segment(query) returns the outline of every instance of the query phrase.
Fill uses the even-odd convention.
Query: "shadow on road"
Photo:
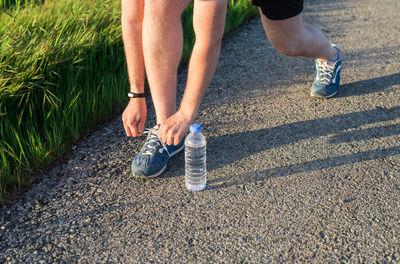
[[[397,74],[393,74],[375,78],[344,84],[340,86],[339,91],[337,98],[347,97],[352,96],[356,96],[373,93],[375,92],[382,91],[394,85],[400,85],[400,73],[395,73]]]
[[[352,131],[345,131],[353,128],[357,128],[364,125],[393,120],[400,118],[400,106],[389,108],[384,108],[378,107],[373,110],[369,110],[311,120],[285,124],[280,126],[251,131],[242,132],[234,134],[225,135],[208,139],[208,153],[209,161],[207,165],[210,170],[218,169],[254,154],[273,148],[307,139],[330,135],[334,134],[330,141],[331,144],[354,141],[366,140],[374,138],[379,138],[396,135],[400,135],[400,125],[388,125]],[[265,175],[270,178],[273,174],[283,176],[305,171],[316,170],[362,161],[373,159],[387,155],[393,155],[393,153],[399,153],[400,147],[387,148],[389,149],[374,150],[347,155],[339,157],[330,157],[324,160],[317,160],[300,164],[293,166],[285,166],[265,171],[257,172],[253,175],[256,179],[260,175]],[[254,180],[247,176],[246,182]]]
[[[373,138],[387,137],[396,135],[400,135],[400,124],[394,124],[396,125],[391,125],[374,127],[355,131],[347,132],[342,132],[329,140],[331,144],[346,142],[356,141],[369,140]]]
[[[209,190],[244,184],[252,182],[263,181],[268,178],[289,176],[290,175],[298,173],[314,171],[345,165],[354,163],[367,161],[385,157],[399,155],[400,151],[400,146],[390,147],[392,148],[379,149],[340,156],[330,157],[306,162],[293,165],[283,166],[265,170],[253,172],[251,173],[234,177],[227,177],[209,180],[207,189]]]

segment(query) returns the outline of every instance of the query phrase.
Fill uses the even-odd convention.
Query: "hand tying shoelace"
[[[171,156],[165,143],[162,142],[158,135],[158,127],[155,127],[151,128],[145,128],[144,135],[147,135],[147,137],[145,145],[146,148],[142,155],[151,155],[155,153],[160,145],[161,144],[163,148],[168,154],[170,156]]]
[[[156,177],[162,173],[166,169],[169,159],[176,154],[181,151],[184,147],[184,139],[177,145],[168,145],[162,142],[158,135],[159,130],[159,126],[155,125],[154,127],[149,129],[145,129],[144,133],[147,137],[139,153],[135,157],[132,162],[131,169],[134,176],[138,178],[151,178]]]

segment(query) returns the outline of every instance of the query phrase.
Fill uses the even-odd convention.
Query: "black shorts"
[[[263,14],[269,19],[274,20],[278,20],[287,19],[295,16],[301,13],[303,9],[303,0],[252,0],[252,4],[260,7]]]

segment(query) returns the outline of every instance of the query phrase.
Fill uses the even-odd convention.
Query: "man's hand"
[[[192,121],[192,118],[183,114],[183,112],[178,110],[176,113],[163,122],[162,122],[161,126],[159,130],[159,138],[165,143],[169,145],[178,145],[182,139],[186,134],[189,130],[190,125]]]
[[[142,135],[144,128],[147,116],[147,110],[145,98],[132,98],[123,113],[122,117],[124,128],[128,137],[137,137]]]

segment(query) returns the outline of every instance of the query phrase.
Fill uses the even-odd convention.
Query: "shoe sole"
[[[152,175],[147,176],[137,175],[136,175],[132,173],[133,176],[139,179],[148,179],[157,177],[163,173],[167,167],[168,163],[167,161],[167,164],[158,172]],[[178,149],[172,153],[171,154],[169,158],[173,157],[175,155],[179,152],[184,148],[184,144],[182,144],[182,146]]]
[[[311,97],[318,98],[324,98],[328,99],[336,95],[337,93],[337,91],[335,91],[335,92],[327,96],[316,95],[312,93],[311,92]]]

